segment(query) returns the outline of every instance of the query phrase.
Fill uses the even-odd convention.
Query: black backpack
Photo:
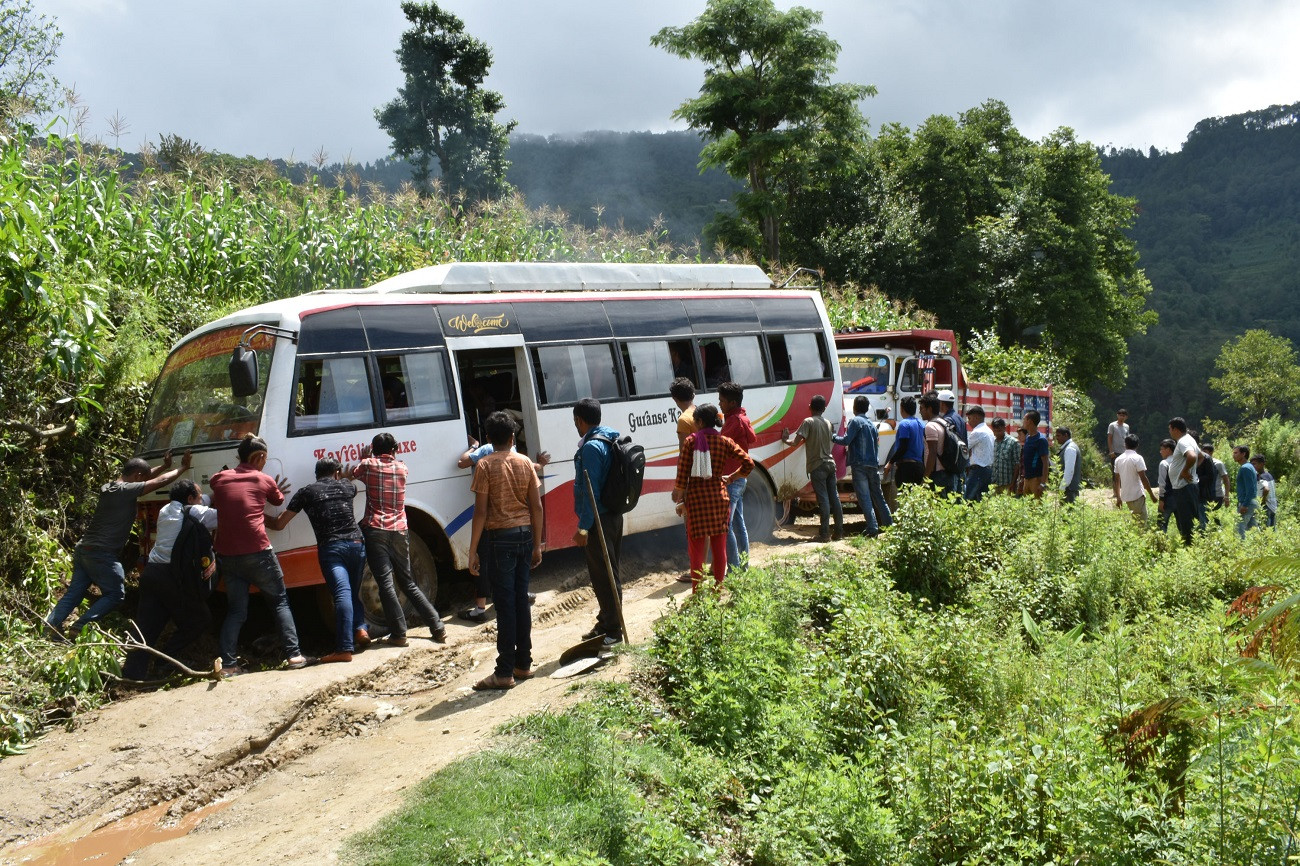
[[[954,473],[964,472],[967,467],[968,461],[963,444],[956,431],[955,425],[950,419],[943,417],[936,418],[941,424],[944,430],[944,434],[938,455],[938,460],[944,470]]]
[[[181,526],[172,549],[170,565],[173,577],[182,590],[205,598],[211,590],[216,565],[211,533],[203,523],[192,514],[190,505],[183,508]]]
[[[633,443],[629,436],[618,440],[609,437],[596,435],[592,438],[605,442],[611,457],[604,485],[599,495],[601,505],[609,512],[616,514],[626,514],[635,508],[642,490],[646,462],[642,446]]]

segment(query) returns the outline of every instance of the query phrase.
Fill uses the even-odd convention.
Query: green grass
[[[1275,863],[1295,855],[1300,789],[1300,733],[1294,720],[1297,686],[1289,661],[1266,650],[1255,660],[1240,659],[1240,622],[1224,615],[1229,601],[1248,585],[1245,566],[1252,557],[1295,549],[1300,530],[1289,526],[1238,542],[1229,526],[1217,527],[1190,552],[1118,512],[1002,499],[976,507],[949,506],[920,491],[908,494],[887,542],[849,555],[815,555],[737,576],[723,599],[703,594],[661,620],[641,674],[630,684],[601,686],[564,716],[537,715],[507,728],[498,749],[449,767],[425,783],[407,808],[347,847],[345,855],[358,863],[586,864],[806,864]]]

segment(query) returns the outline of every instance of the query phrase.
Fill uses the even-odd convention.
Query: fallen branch
[[[40,440],[52,438],[63,435],[75,427],[75,419],[56,427],[39,428],[27,422],[4,419],[0,421],[0,427],[19,430],[26,433],[33,438]]]

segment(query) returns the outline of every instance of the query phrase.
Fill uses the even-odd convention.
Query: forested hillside
[[[1103,167],[1111,176],[1114,191],[1139,201],[1140,215],[1132,231],[1153,290],[1148,303],[1159,313],[1160,323],[1130,342],[1129,376],[1127,386],[1117,393],[1098,393],[1099,407],[1125,403],[1137,414],[1163,416],[1183,413],[1191,419],[1229,416],[1206,385],[1222,343],[1250,328],[1264,328],[1293,340],[1300,339],[1300,134],[1300,103],[1198,122],[1180,152],[1113,151],[1103,156]]]

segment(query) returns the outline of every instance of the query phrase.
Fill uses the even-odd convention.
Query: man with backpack
[[[306,511],[316,538],[318,561],[333,600],[336,633],[334,651],[320,658],[320,663],[344,663],[352,661],[354,650],[364,648],[370,641],[360,591],[366,554],[362,532],[355,518],[353,503],[358,491],[353,482],[340,480],[341,466],[337,460],[327,457],[317,461],[315,469],[316,481],[295,492],[285,511],[273,519],[267,518],[267,528],[281,531],[302,511]]]
[[[924,473],[943,496],[958,491],[963,469],[961,443],[954,428],[949,421],[941,416],[940,400],[934,396],[924,396],[919,403],[920,414],[924,423]]]
[[[620,435],[611,428],[601,424],[602,414],[600,402],[593,398],[583,398],[573,407],[573,419],[581,441],[574,459],[574,507],[578,525],[572,542],[585,550],[588,572],[599,609],[595,626],[582,637],[585,641],[603,634],[606,647],[623,641],[619,611],[621,603],[620,556],[623,529],[623,514],[607,507],[602,496],[614,457],[613,450]],[[605,551],[601,549],[600,540],[590,538],[597,530],[603,534]],[[588,480],[595,500],[588,493]]]
[[[161,651],[174,659],[198,638],[209,626],[211,617],[207,603],[215,561],[210,532],[217,528],[218,512],[210,507],[193,481],[182,478],[169,488],[170,500],[158,514],[155,542],[139,578],[139,598],[135,623],[146,646],[155,647],[169,620],[176,625],[173,634]],[[134,650],[127,655],[123,668],[123,678],[137,680],[147,679],[153,655],[144,650]]]

